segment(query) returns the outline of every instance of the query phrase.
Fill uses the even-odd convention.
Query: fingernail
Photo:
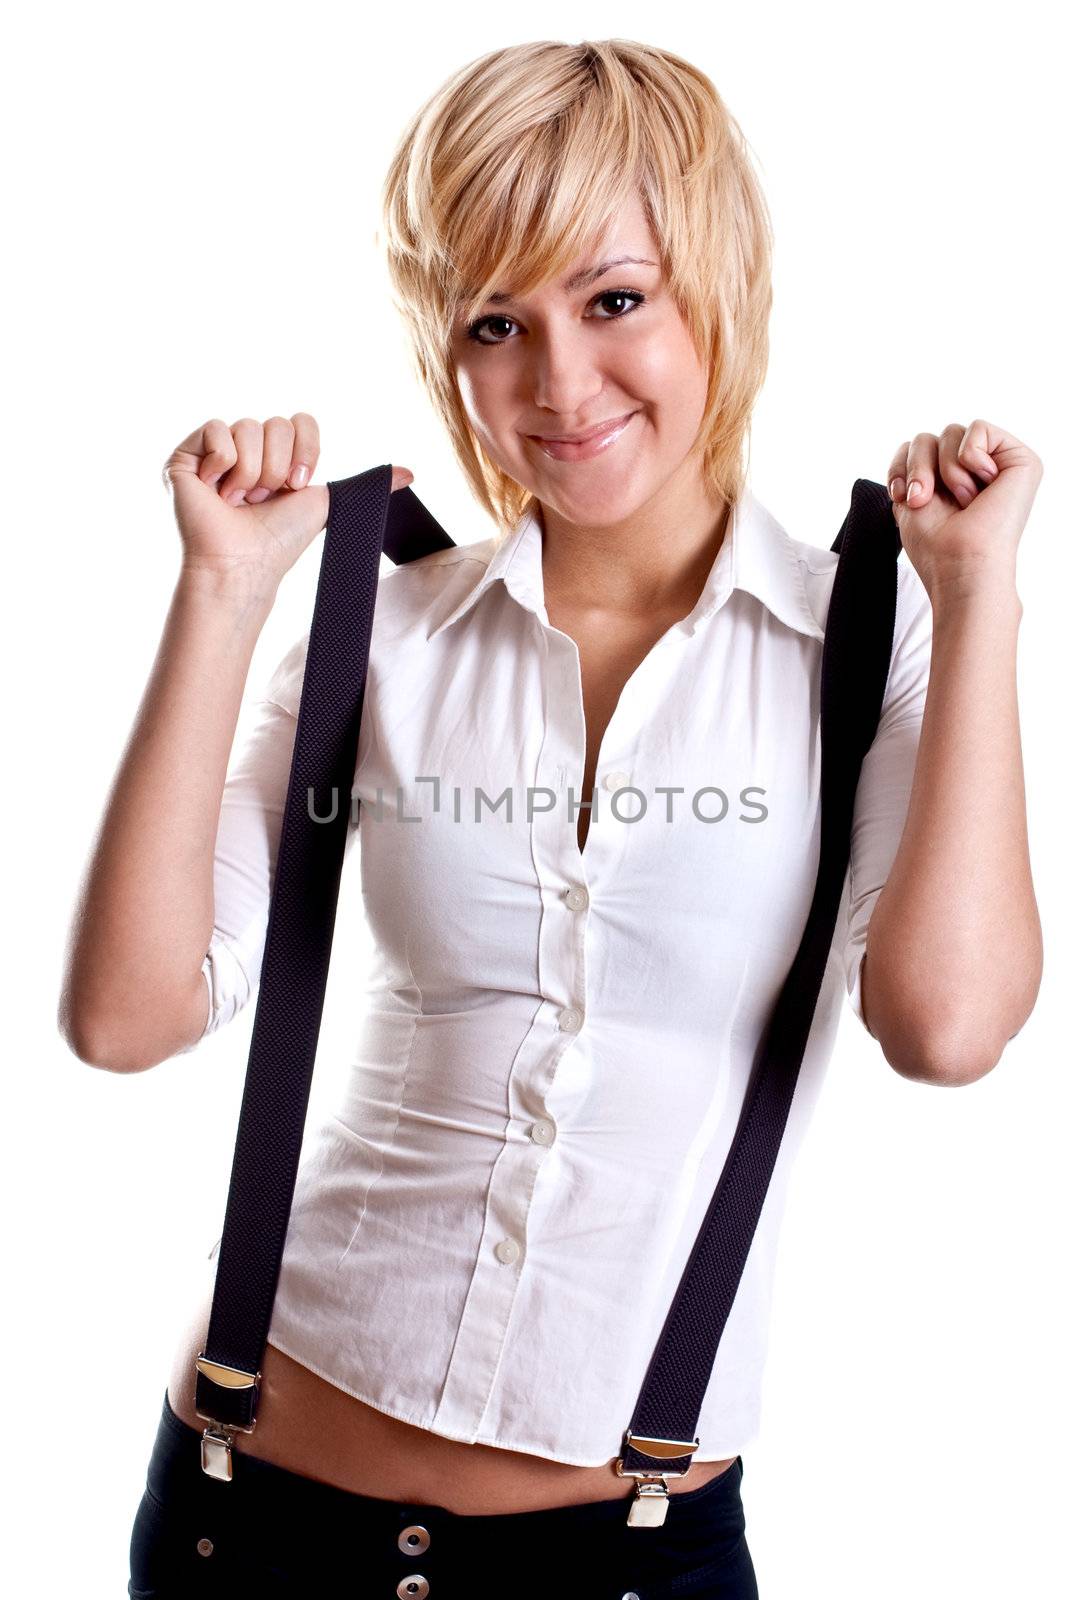
[[[908,485],[906,498],[909,504],[915,499],[921,491],[921,482],[917,479],[912,479]]]
[[[249,492],[246,498],[248,503],[253,504],[260,503],[268,497],[271,491],[267,488],[262,486],[256,488]]]
[[[304,464],[299,464],[293,471],[289,480],[293,488],[299,488],[303,487],[307,479],[308,473],[308,467]]]
[[[894,477],[891,483],[890,488],[891,498],[895,500],[899,498],[903,495],[905,486],[902,478],[898,477]]]
[[[231,492],[225,497],[228,503],[235,506],[244,501],[245,492],[242,488]]]

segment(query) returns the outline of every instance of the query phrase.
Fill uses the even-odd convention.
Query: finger
[[[248,492],[258,481],[262,467],[263,427],[256,419],[245,417],[233,423],[230,429],[237,452],[237,461],[219,484],[219,494],[231,505],[241,504]]]
[[[907,481],[906,502],[909,508],[915,509],[928,503],[934,493],[937,456],[937,439],[931,432],[922,432],[913,438],[908,450],[906,473]]]
[[[410,470],[401,466],[392,466],[391,492],[409,486],[414,476]]]
[[[295,430],[291,419],[274,415],[263,424],[263,445],[261,470],[256,484],[245,496],[249,504],[259,504],[282,486],[290,471]]]
[[[320,451],[320,442],[318,425],[314,416],[307,413],[295,413],[291,418],[294,428],[294,437],[291,463],[287,481],[293,489],[302,488],[311,481],[318,463]]]
[[[198,473],[204,483],[210,486],[217,484],[223,475],[237,462],[237,451],[229,427],[219,419],[213,419],[204,425],[202,432],[204,451]]]
[[[999,469],[989,450],[996,448],[989,423],[977,418],[965,430],[960,447],[960,458],[965,466],[985,483],[991,482],[998,475]]]
[[[906,481],[907,461],[910,441],[904,441],[891,460],[887,475],[891,499],[895,502],[903,501],[906,489]]]
[[[963,508],[968,505],[978,492],[971,474],[959,462],[959,446],[966,430],[962,425],[953,423],[947,426],[942,432],[938,441],[938,471],[945,486]]]

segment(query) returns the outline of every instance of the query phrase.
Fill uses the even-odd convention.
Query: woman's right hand
[[[248,574],[260,585],[276,585],[326,524],[329,511],[329,488],[310,483],[319,458],[319,433],[314,416],[298,412],[289,419],[273,416],[264,423],[245,417],[230,426],[215,418],[194,430],[172,452],[163,469],[164,480],[173,491],[177,524],[183,547],[182,569],[207,571],[224,576]],[[391,490],[411,484],[414,475],[406,468],[393,466]]]

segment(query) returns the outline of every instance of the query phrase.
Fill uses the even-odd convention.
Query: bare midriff
[[[424,1505],[437,1505],[461,1515],[502,1514],[625,1497],[633,1494],[635,1480],[617,1475],[613,1458],[601,1465],[582,1466],[484,1444],[457,1441],[396,1419],[338,1388],[268,1343],[261,1362],[260,1390],[253,1433],[236,1433],[233,1452],[255,1456],[298,1474],[363,1495]],[[168,1387],[170,1404],[180,1419],[201,1433],[207,1424],[195,1410],[195,1359],[205,1348],[213,1285],[204,1297],[177,1348]],[[736,1457],[723,1460],[694,1461],[684,1477],[667,1480],[671,1497],[692,1492],[729,1468]]]

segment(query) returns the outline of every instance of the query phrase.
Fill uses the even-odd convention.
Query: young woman
[[[659,1530],[627,1526],[633,1482],[613,1469],[646,1368],[732,1138],[757,1043],[800,939],[819,857],[818,681],[835,554],[789,535],[746,487],[742,451],[767,364],[771,229],[741,135],[706,76],[669,52],[615,40],[500,49],[455,74],[410,123],[387,176],[384,230],[391,276],[425,382],[475,496],[501,531],[391,569],[380,581],[349,831],[378,958],[345,1101],[306,1140],[251,1435],[236,1436],[234,1482],[222,1486],[200,1471],[194,1359],[205,1347],[211,1284],[179,1344],[132,1540],[130,1594],[526,1595],[550,1588],[599,1600],[757,1594],[740,1496],[741,1450],[756,1434],[773,1260],[788,1171],[827,1065],[844,993],[897,1072],[934,1084],[965,1083],[989,1071],[1034,1006],[1042,947],[1028,859],[1013,668],[1019,616],[1013,554],[1042,471],[1034,453],[989,422],[919,434],[892,454],[887,473],[903,542],[895,636],[882,718],[857,791],[850,878],[783,1145],[700,1416],[699,1447]],[[116,1071],[140,1071],[194,1046],[250,1002],[258,981],[307,637],[279,662],[236,762],[229,759],[250,657],[283,576],[327,520],[312,416],[197,427],[167,461],[184,553],[164,639],[94,858],[64,995],[65,1028],[80,1057]],[[477,811],[475,791],[514,805]]]

